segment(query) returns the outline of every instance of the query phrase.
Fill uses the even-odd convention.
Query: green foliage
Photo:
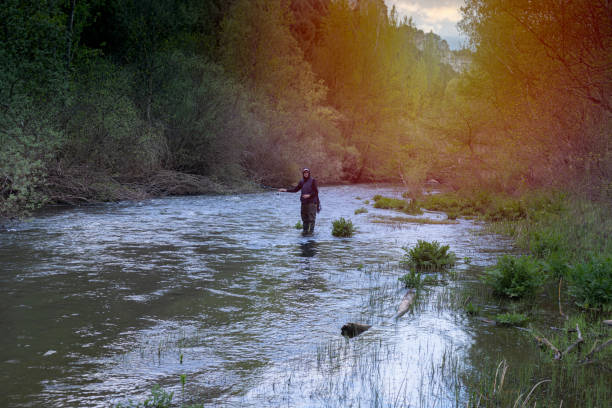
[[[418,240],[416,245],[411,248],[404,247],[405,254],[402,263],[410,267],[413,267],[418,269],[437,270],[442,270],[452,266],[456,260],[456,256],[453,252],[449,251],[449,245],[440,245],[440,243],[436,241],[429,242],[422,240]]]
[[[496,314],[495,319],[496,323],[501,326],[522,326],[528,321],[528,317],[526,315],[519,313],[505,313],[501,314]]]
[[[422,281],[422,277],[421,273],[419,273],[413,270],[410,271],[410,272],[398,278],[399,281],[403,283],[406,288],[419,288],[421,287],[423,283]]]
[[[121,404],[116,405],[116,408],[170,408],[172,405],[172,401],[174,393],[165,391],[160,385],[154,385],[151,391],[151,396],[145,400],[141,402],[136,402],[130,401],[125,404]]]
[[[409,202],[399,199],[384,197],[377,195],[374,198],[374,207],[384,209],[393,209],[401,211],[410,214],[414,215],[423,214],[418,204],[414,199]]]
[[[374,207],[384,209],[393,209],[400,210],[408,203],[404,200],[398,199],[379,196],[375,196],[374,199],[375,200]]]
[[[366,213],[369,211],[366,208],[362,207],[357,209],[356,209],[354,213],[356,215],[364,213]]]
[[[351,220],[345,220],[342,216],[341,218],[332,222],[333,229],[332,230],[332,235],[338,237],[350,237],[357,231],[353,225]]]
[[[493,287],[495,293],[499,295],[511,298],[520,298],[527,295],[533,294],[544,281],[545,277],[542,272],[540,264],[530,256],[523,256],[517,257],[505,255],[499,258],[496,265],[486,270],[482,280],[486,283]]]
[[[298,221],[294,226],[295,229],[299,229],[298,230],[303,228],[303,225],[301,221]]]
[[[576,298],[576,303],[582,308],[608,311],[612,311],[612,257],[593,257],[585,262],[579,263],[573,266],[569,274],[570,282],[569,292]]]
[[[465,312],[469,315],[474,316],[479,316],[482,310],[481,307],[480,307],[476,305],[471,302],[468,302],[464,307]]]

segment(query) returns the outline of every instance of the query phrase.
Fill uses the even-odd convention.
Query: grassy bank
[[[464,310],[471,316],[482,314],[481,306],[496,304],[499,314],[481,319],[499,326],[508,326],[516,332],[510,337],[526,336],[539,357],[536,361],[522,361],[510,352],[504,353],[504,348],[512,348],[512,344],[501,344],[502,350],[494,355],[473,356],[474,369],[465,374],[464,382],[469,392],[469,406],[491,407],[510,406],[572,406],[599,407],[612,405],[612,393],[607,385],[612,377],[612,348],[609,341],[612,337],[612,329],[602,322],[610,317],[612,309],[612,219],[609,206],[558,193],[540,192],[517,197],[498,196],[480,192],[470,194],[452,193],[429,196],[418,204],[429,210],[443,211],[459,216],[476,217],[488,221],[485,231],[511,236],[522,255],[502,255],[495,265],[487,269],[478,277],[480,282],[464,287],[462,297]]]

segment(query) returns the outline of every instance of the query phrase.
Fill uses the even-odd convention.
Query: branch
[[[585,362],[589,361],[592,357],[592,356],[611,344],[612,344],[612,338],[610,339],[609,339],[596,348],[595,348],[589,352],[583,361],[584,362]]]
[[[585,341],[584,340],[583,338],[580,330],[578,324],[576,324],[576,330],[578,334],[578,339],[563,352],[563,355],[567,354],[577,346]]]
[[[534,334],[534,336],[539,343],[542,343],[548,346],[555,354],[554,356],[555,360],[559,360],[563,357],[562,356],[563,353],[556,348],[549,340],[544,337],[540,337]]]

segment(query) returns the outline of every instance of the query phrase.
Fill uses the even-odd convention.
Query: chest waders
[[[301,215],[303,226],[303,234],[311,234],[314,232],[315,224],[317,209],[317,203],[309,203],[303,202],[301,205]]]

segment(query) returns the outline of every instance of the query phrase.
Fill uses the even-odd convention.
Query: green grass
[[[457,224],[456,221],[446,219],[442,220],[433,219],[427,218],[405,217],[394,217],[374,216],[373,223],[395,224],[396,223],[411,223],[429,225],[444,225]]]
[[[350,237],[357,231],[353,224],[351,220],[347,220],[342,217],[341,218],[332,222],[332,235],[338,237]]]
[[[517,257],[505,255],[499,258],[496,265],[486,270],[482,280],[486,283],[491,286],[496,294],[510,298],[520,298],[524,296],[534,294],[537,288],[544,283],[545,277],[542,272],[541,265],[530,256],[523,256]]]
[[[524,314],[518,313],[503,313],[495,315],[495,320],[498,325],[505,326],[523,326],[528,321],[528,317]]]
[[[168,392],[163,389],[158,385],[154,385],[151,391],[151,395],[143,401],[139,402],[129,401],[126,403],[121,403],[115,406],[117,408],[169,408],[172,406],[173,392]]]
[[[423,213],[417,201],[413,200],[407,201],[402,199],[390,198],[377,195],[373,197],[374,201],[374,207],[382,209],[391,209],[404,212],[405,213],[413,215],[419,215]]]
[[[298,221],[294,226],[294,228],[300,230],[298,229],[303,229],[303,225],[301,221]]]
[[[369,211],[366,208],[362,207],[357,209],[354,211],[355,216],[356,215],[364,213],[366,213]]]

